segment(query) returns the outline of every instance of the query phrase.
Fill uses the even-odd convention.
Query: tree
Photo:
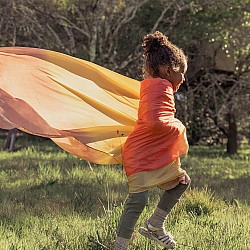
[[[194,8],[185,15],[185,19],[184,26],[185,30],[191,30],[190,24],[195,27],[195,32],[191,32],[186,35],[182,31],[177,34],[182,34],[188,46],[186,47],[191,55],[190,60],[191,67],[186,91],[184,91],[186,98],[182,98],[180,104],[189,115],[182,114],[191,135],[190,140],[193,144],[203,142],[215,144],[222,141],[223,137],[227,137],[227,152],[231,154],[237,152],[238,134],[238,126],[242,131],[245,125],[241,121],[249,116],[249,112],[245,112],[245,117],[242,116],[242,101],[249,106],[249,98],[246,94],[248,87],[247,80],[249,77],[249,43],[250,39],[248,30],[250,21],[249,17],[249,1],[225,1],[220,1],[205,3],[197,2]]]
[[[118,51],[123,39],[127,39],[122,34],[122,29],[130,23],[134,18],[138,10],[147,0],[138,1],[126,0],[121,1],[111,0],[101,1],[97,0],[93,1],[87,0],[83,1],[79,0],[65,1],[60,0],[52,2],[54,3],[49,7],[45,5],[35,5],[34,1],[33,6],[37,13],[45,14],[49,22],[46,26],[51,33],[54,41],[57,41],[57,48],[53,48],[56,43],[54,42],[52,49],[56,49],[65,53],[79,57],[99,64],[115,71],[122,71],[130,60],[130,55],[131,51],[127,50],[126,55],[126,59],[122,60],[121,55]],[[134,39],[130,43],[134,44]]]

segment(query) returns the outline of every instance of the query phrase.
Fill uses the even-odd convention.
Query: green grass
[[[43,250],[66,249],[70,250],[107,249],[112,249],[117,224],[123,208],[123,203],[127,196],[126,177],[121,166],[111,166],[91,164],[65,152],[50,141],[30,136],[18,136],[17,147],[27,146],[23,149],[13,152],[0,151],[0,250]],[[182,158],[182,164],[192,178],[192,185],[170,215],[166,223],[166,228],[174,235],[178,245],[176,249],[187,250],[191,249],[202,250],[210,249],[215,250],[249,250],[250,218],[250,149],[241,149],[238,154],[231,157],[225,154],[223,148],[215,147],[191,147],[189,154]],[[131,241],[130,250],[152,250],[161,249],[154,243],[143,238],[136,230]],[[160,194],[159,189],[152,189],[150,193],[149,204],[141,216],[136,229],[141,226],[153,210]],[[0,141],[0,149],[4,144],[5,136],[1,136]]]

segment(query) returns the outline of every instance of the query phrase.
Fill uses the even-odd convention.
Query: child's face
[[[176,72],[171,69],[170,72],[170,73],[167,80],[169,80],[171,83],[173,87],[174,92],[177,92],[180,86],[185,80],[185,76],[184,76],[187,70],[187,62],[185,61],[184,65]]]

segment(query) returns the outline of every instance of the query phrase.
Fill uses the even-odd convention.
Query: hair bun
[[[158,49],[162,47],[167,45],[168,41],[168,38],[160,32],[158,31],[157,31],[153,34],[149,34],[144,37],[143,41],[142,46],[144,50],[143,55],[144,53],[144,57],[145,56],[150,53],[158,51]]]

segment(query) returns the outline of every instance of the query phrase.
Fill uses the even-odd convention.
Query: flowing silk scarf
[[[7,129],[17,128],[28,133],[52,139],[56,144],[68,152],[91,162],[101,164],[113,164],[122,163],[121,149],[128,136],[133,130],[137,117],[137,111],[139,103],[139,96],[140,82],[119,74],[90,62],[52,51],[34,48],[12,47],[1,47],[0,52],[0,128]]]

